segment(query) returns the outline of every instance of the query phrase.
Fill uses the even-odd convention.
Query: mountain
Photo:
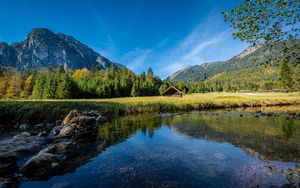
[[[122,64],[114,63],[99,54],[87,46],[78,41],[72,37],[61,33],[54,33],[48,29],[42,28],[35,28],[28,34],[25,40],[21,42],[17,42],[10,45],[4,42],[0,43],[0,66],[7,67],[11,67],[21,69],[27,66],[30,68],[36,69],[50,67],[48,66],[55,67],[62,65],[66,69],[77,69],[86,68],[90,69],[97,65],[101,70],[106,70],[112,65],[118,68],[124,67]]]
[[[241,53],[226,61],[212,62],[199,65],[189,66],[188,67],[178,71],[167,78],[168,79],[175,82],[192,82],[201,80],[205,80],[215,76],[216,74],[227,75],[233,73],[236,75],[237,72],[242,72],[246,73],[251,72],[258,72],[264,69],[264,64],[268,63],[273,65],[272,69],[276,68],[279,64],[277,60],[280,59],[280,52],[284,44],[280,43],[272,46],[251,46],[242,51]]]

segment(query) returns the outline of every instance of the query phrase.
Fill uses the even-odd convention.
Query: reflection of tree
[[[160,126],[161,124],[161,119],[159,116],[155,117],[145,116],[130,116],[132,117],[117,118],[108,123],[101,126],[98,131],[98,137],[106,140],[111,143],[113,143],[121,141],[129,137],[137,131],[139,130],[146,135],[148,133],[150,139],[153,138],[154,134],[154,130]]]
[[[196,138],[221,142],[227,142],[239,147],[242,149],[249,148],[246,152],[250,149],[256,152],[256,156],[262,159],[271,160],[276,160],[300,162],[300,143],[297,141],[300,140],[300,126],[294,126],[297,120],[287,120],[283,118],[272,118],[264,117],[256,118],[252,116],[243,116],[242,118],[238,116],[210,115],[197,115],[195,114],[187,117],[183,116],[174,116],[173,120],[168,119],[169,125],[177,131],[186,135]],[[251,152],[247,154],[254,153]]]
[[[293,133],[297,130],[296,129],[294,126],[294,121],[290,120],[287,120],[286,122],[281,125],[281,129],[282,133],[281,131],[282,139],[285,141],[290,141],[288,140],[292,137]]]

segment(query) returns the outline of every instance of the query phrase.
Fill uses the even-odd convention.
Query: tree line
[[[248,90],[255,91],[262,90],[287,89],[293,91],[300,91],[300,76],[299,78],[300,64],[293,67],[287,63],[283,63],[277,69],[267,68],[254,71],[251,69],[217,74],[205,80],[184,83],[180,82],[172,82],[169,80],[162,81],[159,77],[154,74],[151,68],[148,69],[147,73],[143,72],[138,75],[125,68],[117,69],[112,66],[107,71],[99,70],[96,67],[91,70],[85,68],[66,72],[61,65],[55,69],[50,67],[45,70],[34,70],[26,69],[19,71],[9,68],[0,68],[0,98],[29,99],[59,99],[82,98],[104,98],[125,97],[148,96],[155,96],[159,95],[169,87],[174,86],[185,93],[195,93],[218,92],[226,91],[227,92],[236,92],[242,90]]]
[[[8,68],[0,68],[0,98],[13,98],[36,99],[57,99],[80,98],[102,98],[148,96],[159,95],[159,88],[162,82],[160,78],[154,74],[151,68],[148,69],[147,74],[143,72],[139,75],[134,74],[133,72],[125,68],[121,69],[117,69],[113,66],[106,71],[99,71],[96,67],[91,70],[85,68],[78,70],[70,71],[66,72],[61,65],[55,69],[50,67],[45,70],[32,70],[27,69],[21,72]]]

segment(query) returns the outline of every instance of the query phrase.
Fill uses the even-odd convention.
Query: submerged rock
[[[49,145],[49,146],[42,150],[36,155],[29,159],[25,164],[21,171],[22,171],[23,175],[29,178],[36,179],[47,179],[70,168],[70,164],[72,164],[74,160],[81,153],[76,143],[72,141],[65,141],[67,142],[62,142]]]
[[[62,120],[57,120],[55,123],[56,126],[60,126],[62,124]]]
[[[62,161],[62,159],[57,155],[56,155],[49,153],[44,152],[40,152],[39,154],[35,156],[28,160],[22,169],[22,173],[27,177],[34,177],[45,178],[51,176],[56,173],[58,172],[60,164]]]
[[[79,147],[77,143],[83,140],[91,139],[96,139],[90,135],[96,135],[97,131],[98,123],[108,120],[95,110],[80,112],[77,110],[72,110],[64,119],[63,121],[56,121],[56,125],[45,121],[45,122],[35,125],[34,128],[39,129],[43,129],[36,136],[32,136],[30,133],[26,132],[21,133],[15,136],[8,142],[0,143],[0,177],[11,179],[13,178],[13,174],[22,172],[24,176],[34,179],[43,179],[51,177],[69,169],[74,169],[73,163],[81,163],[89,159],[89,156],[85,156],[85,152],[93,154],[93,150],[85,149],[85,142],[83,146]],[[21,164],[18,162],[36,153],[38,153],[27,161],[21,169],[17,164]],[[28,129],[28,124],[23,124],[19,127],[23,129]],[[46,144],[50,144],[46,148],[42,149]],[[51,130],[50,134],[47,133]],[[82,138],[77,140],[78,137]]]
[[[8,188],[17,187],[19,183],[19,180],[15,178],[0,178],[0,187],[3,188]]]
[[[24,131],[28,129],[28,125],[24,123],[23,125],[22,123],[19,127],[20,130]]]
[[[10,175],[13,173],[17,172],[18,170],[17,162],[21,159],[25,157],[27,157],[40,150],[46,143],[46,138],[41,137],[37,136],[31,136],[29,132],[24,132],[12,137],[14,138],[9,141],[10,142],[0,143],[0,177],[5,177]]]
[[[40,129],[45,127],[45,124],[41,123],[34,125],[35,130],[36,129]]]

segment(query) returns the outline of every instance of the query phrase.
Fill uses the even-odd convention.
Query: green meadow
[[[17,122],[21,121],[28,122],[39,122],[45,120],[55,120],[62,119],[71,109],[88,110],[97,110],[110,117],[114,116],[136,114],[175,112],[198,110],[207,110],[233,108],[255,107],[274,106],[290,106],[286,109],[291,109],[295,113],[300,113],[300,92],[288,93],[229,93],[221,92],[219,93],[189,94],[182,97],[164,97],[160,96],[150,97],[130,97],[122,98],[100,99],[81,99],[59,100],[0,100],[0,118],[1,122],[9,122],[13,121]]]

